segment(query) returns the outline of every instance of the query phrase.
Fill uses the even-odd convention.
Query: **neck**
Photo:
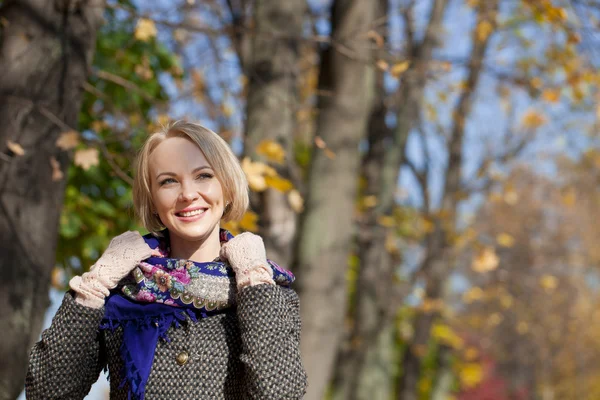
[[[189,240],[170,234],[170,257],[173,258],[189,260],[197,262],[208,262],[212,261],[219,256],[221,246],[219,238],[219,227],[218,224],[216,227],[207,237],[196,240]]]

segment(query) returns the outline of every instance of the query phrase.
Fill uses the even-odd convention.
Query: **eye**
[[[160,186],[163,186],[167,184],[176,182],[175,179],[171,178],[167,178],[159,182]]]
[[[214,177],[214,175],[210,173],[201,173],[195,178],[198,179],[202,180],[206,179],[210,179]]]

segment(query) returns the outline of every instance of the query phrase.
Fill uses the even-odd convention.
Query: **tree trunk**
[[[377,196],[377,206],[366,211],[359,224],[358,244],[360,265],[357,281],[352,330],[346,348],[340,353],[338,375],[336,379],[336,389],[341,391],[347,399],[355,399],[361,391],[357,387],[365,369],[366,356],[382,329],[393,319],[400,295],[394,275],[400,261],[397,255],[390,254],[385,248],[386,236],[391,233],[377,221],[381,216],[391,215],[394,205],[394,194],[396,190],[400,167],[403,163],[406,141],[420,111],[427,78],[428,65],[431,60],[433,50],[437,45],[447,0],[436,0],[433,5],[430,18],[423,41],[419,44],[411,42],[411,66],[403,76],[399,96],[398,125],[393,133],[386,125],[385,116],[388,110],[384,102],[383,76],[379,77],[376,90],[376,97],[369,127],[369,150],[363,161],[362,172],[367,185],[365,195]],[[387,4],[381,4],[380,8],[385,16]]]
[[[281,144],[286,151],[286,164],[276,167],[280,175],[289,178],[293,161],[293,135],[295,127],[295,115],[298,105],[296,90],[297,70],[299,55],[299,40],[302,35],[303,22],[306,10],[306,1],[302,0],[270,1],[258,0],[254,7],[253,21],[258,34],[252,38],[251,51],[242,62],[249,81],[245,144],[245,154],[255,160],[265,161],[256,152],[256,146],[264,139],[272,140]],[[261,233],[270,258],[283,265],[289,265],[292,252],[292,244],[297,228],[297,215],[291,208],[284,193],[272,189],[268,189],[260,195],[260,200],[256,205],[260,218]]]
[[[0,33],[0,120],[4,122],[0,127],[0,244],[0,299],[1,305],[0,324],[3,328],[3,339],[0,348],[0,399],[15,399],[22,391],[30,347],[37,340],[47,306],[51,272],[54,267],[59,218],[62,206],[65,178],[53,182],[51,159],[56,158],[65,176],[69,161],[68,154],[56,147],[55,143],[58,136],[67,126],[76,127],[82,97],[81,86],[87,78],[95,45],[95,34],[102,20],[103,2],[30,0],[26,1],[5,1],[0,11],[0,18],[3,22]],[[16,154],[8,148],[7,141],[17,143],[25,150],[23,155]]]
[[[454,111],[450,138],[448,147],[449,159],[445,175],[445,182],[442,194],[442,209],[448,216],[448,221],[437,221],[436,228],[426,240],[426,254],[423,263],[419,269],[426,279],[425,299],[433,301],[439,299],[442,294],[442,285],[448,275],[448,266],[452,264],[450,257],[450,245],[446,235],[454,233],[447,232],[445,226],[451,225],[451,229],[455,229],[457,209],[461,190],[461,175],[463,159],[463,146],[465,131],[465,123],[472,109],[473,100],[482,70],[484,57],[489,43],[490,34],[482,37],[478,28],[483,21],[489,22],[491,26],[495,28],[497,15],[498,0],[492,0],[479,3],[477,11],[477,20],[471,35],[473,47],[468,67],[468,76],[463,90]],[[419,312],[415,318],[415,333],[412,342],[408,345],[403,361],[403,369],[404,373],[399,383],[398,400],[416,400],[418,396],[418,383],[424,346],[428,344],[431,328],[438,312]]]
[[[330,379],[335,358],[343,330],[347,292],[345,275],[354,231],[354,217],[358,177],[360,163],[359,144],[365,133],[370,109],[374,69],[370,60],[371,50],[367,32],[372,28],[376,3],[371,0],[335,0],[332,10],[332,45],[323,53],[319,81],[319,93],[328,93],[320,98],[316,133],[336,156],[316,148],[312,156],[307,185],[306,210],[303,216],[297,250],[298,289],[302,300],[302,350],[309,377],[308,400],[321,400]]]

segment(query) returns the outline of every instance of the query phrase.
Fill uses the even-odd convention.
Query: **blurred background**
[[[270,258],[295,272],[303,311],[302,352],[310,383],[306,399],[493,400],[600,400],[600,249],[600,214],[600,72],[600,2],[595,0],[168,0],[0,0],[0,326],[0,399],[21,399],[29,349],[52,319],[71,276],[87,271],[115,235],[132,228],[145,232],[134,219],[131,197],[132,161],[144,138],[170,120],[185,119],[199,122],[225,137],[239,156],[251,187],[251,208],[240,223],[224,225],[234,233],[248,230],[263,235]],[[107,379],[102,376],[87,399],[108,399]]]

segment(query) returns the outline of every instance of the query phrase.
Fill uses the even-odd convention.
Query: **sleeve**
[[[63,301],[52,321],[51,326],[42,333],[41,340],[33,346],[30,355],[25,387],[27,400],[50,399],[83,399],[88,393],[92,385],[97,379],[105,363],[101,354],[102,345],[101,334],[98,328],[104,313],[104,308],[96,309],[83,306],[75,301],[72,292],[67,292],[64,297]]]
[[[248,397],[252,399],[301,399],[306,392],[307,378],[301,359],[300,348],[300,335],[301,327],[298,296],[294,290],[276,285],[261,284],[244,288],[238,295],[238,307],[237,312],[241,330],[242,350],[241,360],[245,366],[245,378]]]

